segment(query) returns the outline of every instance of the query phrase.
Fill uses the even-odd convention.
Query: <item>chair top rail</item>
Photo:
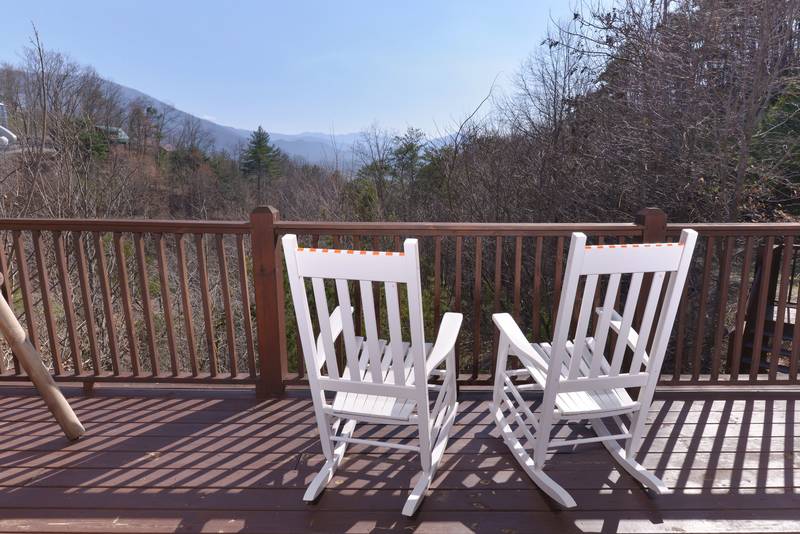
[[[217,234],[247,234],[250,230],[250,223],[246,221],[171,220],[139,219],[43,219],[21,218],[0,219],[0,230],[9,230],[26,231],[30,230],[51,231],[66,231],[117,232],[190,234],[198,233]]]

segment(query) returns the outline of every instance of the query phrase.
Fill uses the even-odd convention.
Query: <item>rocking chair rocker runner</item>
[[[425,342],[417,239],[406,239],[403,252],[387,252],[298,248],[296,236],[290,234],[282,238],[285,260],[321,443],[326,462],[307,489],[303,500],[314,501],[333,477],[350,443],[392,448],[420,453],[422,472],[403,509],[403,515],[413,516],[432,480],[444,452],[457,409],[456,374],[454,350],[462,319],[461,314],[445,313],[434,345]],[[357,422],[417,426],[417,444],[381,441],[353,437]],[[373,295],[373,283],[383,283],[389,340],[379,339],[376,316],[380,317],[380,304]],[[407,289],[410,343],[403,340],[398,284],[405,284]],[[363,318],[364,336],[357,336],[356,332],[362,318],[355,316],[350,293],[358,281]],[[308,277],[311,283],[319,328],[315,339],[306,285]],[[343,337],[344,363],[340,368],[335,348],[336,339]],[[328,297],[334,286],[339,305],[329,312]],[[431,377],[441,378],[441,385],[429,384]],[[325,396],[326,390],[335,394],[331,404]],[[438,391],[433,403],[428,399],[431,391]]]
[[[646,418],[654,393],[697,237],[694,230],[683,230],[679,243],[586,246],[586,235],[573,232],[552,343],[529,343],[511,316],[505,313],[492,315],[500,334],[496,374],[491,411],[503,439],[525,471],[544,492],[565,508],[576,507],[575,499],[543,471],[548,448],[601,441],[618,464],[643,485],[658,494],[670,493],[663,482],[643,468],[635,459],[642,441]],[[559,420],[587,420],[597,436],[574,439],[553,439],[550,432]],[[637,333],[633,325],[643,279],[649,272],[652,279]],[[592,337],[588,333],[595,293],[604,277],[607,281],[603,305],[596,310],[596,326]],[[622,315],[613,309],[623,274],[629,281]],[[583,290],[573,338],[569,339],[571,321],[581,278]],[[522,396],[525,390],[544,390],[538,410],[533,409],[533,401]],[[618,335],[612,350],[606,352],[610,329]],[[519,358],[522,367],[513,370],[508,364],[509,355]],[[669,275],[663,303],[660,298],[664,280]],[[635,401],[626,390],[639,389]],[[628,426],[620,417],[625,414],[631,419]],[[647,351],[652,332],[652,343]]]

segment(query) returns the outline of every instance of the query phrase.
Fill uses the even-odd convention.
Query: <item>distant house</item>
[[[118,127],[100,125],[96,125],[95,129],[105,134],[110,144],[120,144],[127,145],[130,139],[127,133],[122,129]]]
[[[8,118],[7,111],[4,104],[0,102],[0,147],[5,147],[16,142],[17,136],[8,129]]]

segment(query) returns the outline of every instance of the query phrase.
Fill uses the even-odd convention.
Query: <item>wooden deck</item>
[[[522,473],[494,432],[482,394],[462,393],[461,411],[443,465],[416,519],[406,520],[399,512],[419,466],[410,455],[383,453],[355,446],[342,469],[315,506],[302,503],[302,490],[322,463],[309,401],[300,392],[279,400],[257,401],[251,391],[99,388],[88,398],[77,389],[65,389],[87,428],[87,436],[72,445],[65,440],[30,387],[4,386],[0,391],[0,532],[289,532],[312,531],[357,532],[394,530],[452,532],[800,532],[800,448],[798,412],[800,393],[716,392],[701,395],[678,391],[662,393],[650,417],[650,431],[641,457],[676,493],[654,498],[614,467],[605,451],[595,443],[555,456],[548,471],[575,495],[579,509],[559,512]],[[363,435],[386,435],[386,429],[363,427]],[[396,432],[398,440],[408,431]]]

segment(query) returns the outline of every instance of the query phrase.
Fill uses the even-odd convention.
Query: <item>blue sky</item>
[[[433,134],[446,130],[480,103],[497,77],[499,88],[505,87],[523,59],[540,44],[550,19],[570,16],[568,0],[360,1],[327,2],[205,1],[55,1],[33,0],[3,3],[0,61],[16,62],[31,36],[31,22],[35,23],[46,47],[66,53],[79,62],[94,66],[101,75],[144,92],[191,113],[228,125],[250,129],[260,125],[273,132],[296,133],[307,131],[346,133],[360,130],[374,123],[397,131],[413,125]]]

